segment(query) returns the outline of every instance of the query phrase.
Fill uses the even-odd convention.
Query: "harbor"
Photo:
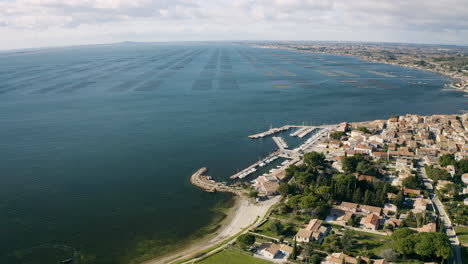
[[[261,168],[273,162],[279,158],[286,159],[261,176],[270,175],[277,175],[285,171],[285,169],[291,165],[296,164],[301,160],[303,152],[311,148],[325,136],[330,129],[338,127],[337,125],[307,126],[286,125],[278,128],[271,128],[265,132],[249,136],[249,138],[255,139],[264,137],[288,130],[294,127],[300,129],[290,134],[292,136],[303,137],[314,131],[316,132],[311,137],[294,149],[290,150],[288,144],[284,138],[280,136],[271,137],[278,147],[278,149],[267,156],[261,159],[242,170],[239,171],[229,177],[232,180],[239,179],[243,179],[255,173]],[[191,176],[191,183],[209,192],[229,192],[236,193],[240,191],[222,183],[218,183],[212,180],[211,177],[203,175],[205,174],[208,168],[201,168]]]

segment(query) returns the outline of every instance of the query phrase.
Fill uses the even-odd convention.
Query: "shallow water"
[[[210,167],[210,174],[220,181],[273,150],[274,144],[271,139],[249,140],[247,135],[285,124],[318,124],[386,118],[394,114],[415,113],[419,114],[454,113],[466,109],[467,103],[461,92],[441,91],[449,79],[436,74],[393,66],[366,62],[352,57],[302,53],[284,50],[262,49],[226,43],[222,44],[128,44],[72,48],[0,55],[0,225],[0,249],[0,263],[56,263],[76,253],[87,257],[89,263],[126,263],[135,256],[145,254],[148,247],[156,248],[159,255],[185,240],[212,221],[218,214],[211,209],[226,203],[229,195],[205,193],[191,186],[188,180],[192,172],[203,166]]]

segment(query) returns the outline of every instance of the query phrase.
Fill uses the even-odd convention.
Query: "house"
[[[356,175],[358,181],[366,181],[371,182],[375,179],[374,178],[373,176],[363,175]]]
[[[371,259],[364,257],[356,257],[349,256],[343,253],[333,253],[329,255],[325,258],[325,259],[321,261],[321,264],[355,264],[362,263],[363,260],[365,264],[366,263]]]
[[[402,221],[395,218],[392,218],[388,219],[385,223],[388,225],[390,225],[394,227],[398,227],[401,226]]]
[[[389,203],[385,203],[387,204],[384,204],[383,211],[385,215],[389,215],[390,212],[396,213],[397,211],[397,206],[393,204]]]
[[[426,211],[427,205],[428,203],[426,199],[422,198],[416,198],[415,202],[414,203],[412,212],[415,213],[421,213]]]
[[[379,216],[378,216],[375,214],[368,214],[367,216],[362,219],[361,219],[360,223],[362,227],[374,231],[378,229],[380,220]]]
[[[258,189],[260,191],[258,192],[267,196],[271,196],[276,194],[279,187],[279,183],[277,182],[270,181],[266,181],[262,183]]]
[[[462,174],[462,178],[461,176],[463,182],[466,184],[468,184],[468,173],[466,173]]]
[[[281,257],[285,256],[289,256],[293,252],[293,248],[288,245],[284,244],[278,245],[280,244],[272,243],[262,243],[257,251],[257,254],[269,259],[274,259],[278,257],[279,255],[283,255]]]
[[[419,228],[417,228],[417,231],[420,232],[436,232],[437,230],[436,226],[437,227],[436,223],[429,223]]]
[[[366,145],[362,144],[358,144],[354,149],[357,151],[361,151],[367,154],[371,154],[373,149],[373,147],[371,146]]]
[[[359,210],[367,214],[374,214],[378,216],[382,215],[381,214],[382,208],[374,206],[364,205],[359,205]]]
[[[314,219],[310,220],[308,225],[304,228],[299,229],[298,233],[296,234],[295,238],[297,242],[305,242],[316,241],[320,244],[325,236],[328,234],[330,228],[322,225],[323,221],[318,219]]]
[[[419,196],[421,196],[421,190],[413,189],[405,188],[403,189],[404,195],[412,194],[418,197]]]
[[[358,204],[354,203],[346,202],[342,202],[339,206],[339,208],[343,210],[344,211],[353,212],[353,213],[357,212],[357,210],[359,206]]]

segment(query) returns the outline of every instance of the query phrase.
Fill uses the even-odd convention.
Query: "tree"
[[[328,200],[330,196],[331,188],[332,187],[326,186],[321,186],[315,189],[315,194],[316,194],[321,198],[325,200]]]
[[[345,251],[349,251],[352,249],[353,243],[353,231],[349,230],[351,229],[346,229],[344,232],[343,237],[342,235],[341,243]]]
[[[453,154],[448,153],[443,155],[439,158],[439,164],[444,167],[450,165],[455,165],[456,163],[455,159]]]
[[[356,129],[360,130],[359,131],[370,134],[371,132],[371,131],[367,129],[369,128],[364,127],[360,127]]]
[[[326,158],[324,154],[323,153],[313,152],[309,152],[311,153],[306,153],[303,158],[304,162],[307,166],[314,167],[323,166],[325,163]]]
[[[254,198],[258,196],[258,191],[254,190],[251,190],[248,194],[249,197]]]
[[[403,187],[413,189],[418,189],[420,185],[419,179],[415,176],[410,176],[406,178],[405,178],[402,183]]]
[[[416,233],[415,231],[407,228],[397,228],[394,233],[391,235],[391,239],[394,241],[396,241],[404,238],[409,237],[415,233]]]
[[[237,242],[242,246],[240,247],[246,248],[252,246],[255,242],[256,239],[254,235],[250,234],[242,234],[237,238]]]
[[[315,196],[309,195],[307,196],[303,196],[299,204],[301,208],[306,209],[310,209],[314,208],[318,205],[319,201],[319,199]]]
[[[278,191],[278,193],[285,196],[291,193],[291,189],[292,189],[288,183],[284,182],[280,184],[277,191]]]
[[[298,250],[297,245],[296,239],[294,239],[294,243],[292,252],[290,256],[290,259],[295,260],[297,257]]]
[[[340,140],[344,135],[345,137],[346,133],[342,131],[334,131],[336,132],[332,132],[330,135],[330,139],[331,138],[335,140]]]
[[[465,158],[463,159],[459,161],[458,160],[457,166],[459,170],[463,173],[468,173],[468,158]]]
[[[322,259],[319,255],[315,254],[313,254],[310,259],[310,263],[313,264],[319,264],[321,263],[321,259]]]
[[[280,221],[276,220],[274,220],[271,224],[269,228],[269,230],[270,230],[275,233],[275,234],[280,235],[282,234],[284,230],[284,226],[283,225]]]
[[[404,194],[402,190],[400,190],[397,194],[393,201],[394,203],[397,207],[401,207],[403,203],[404,199]]]

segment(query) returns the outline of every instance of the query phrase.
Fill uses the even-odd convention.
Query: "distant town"
[[[290,125],[249,136],[253,139],[272,136],[279,148],[274,153],[230,178],[243,178],[280,156],[285,159],[279,166],[247,183],[239,181],[230,184],[217,182],[205,174],[208,168],[202,168],[192,176],[192,184],[211,192],[231,192],[257,206],[274,201],[270,209],[239,232],[224,241],[181,263],[222,263],[222,259],[228,257],[246,259],[244,263],[314,263],[331,264],[354,263],[462,263],[467,259],[468,227],[468,114],[422,116],[409,114],[381,120],[312,127]],[[285,140],[275,134],[295,129],[290,136],[304,136],[311,134],[310,138],[293,150],[289,150]]]
[[[369,43],[347,42],[310,42],[305,43],[299,42],[277,42],[273,43],[257,43],[256,46],[264,48],[283,48],[307,52],[318,53],[327,53],[332,54],[356,56],[369,61],[390,64],[435,72],[448,76],[454,81],[449,85],[453,88],[468,92],[468,48],[460,46],[423,45],[411,44],[385,43]]]

